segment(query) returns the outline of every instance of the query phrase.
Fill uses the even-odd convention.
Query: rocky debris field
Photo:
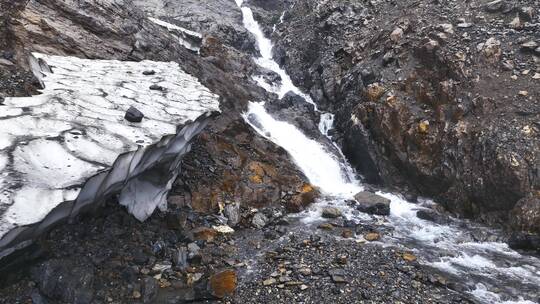
[[[295,82],[302,86],[321,107],[335,113],[337,131],[334,138],[341,146],[344,153],[369,182],[391,186],[406,192],[433,197],[450,211],[492,224],[532,233],[540,231],[539,177],[540,151],[539,128],[540,64],[538,44],[540,40],[540,4],[536,1],[475,0],[471,1],[323,1],[299,0],[285,14],[272,37],[276,45],[274,52],[279,62],[284,65]],[[260,15],[262,23],[267,24],[276,14]]]
[[[293,218],[288,218],[284,209],[278,207],[258,209],[225,207],[224,212],[227,216],[204,215],[184,207],[156,213],[145,223],[138,222],[114,202],[109,202],[98,216],[86,217],[74,225],[67,225],[54,229],[40,241],[39,245],[27,253],[35,259],[30,265],[26,260],[15,267],[24,269],[5,271],[10,275],[1,277],[6,287],[0,288],[0,303],[175,303],[191,302],[258,303],[294,302],[299,303],[378,303],[392,301],[403,303],[472,303],[463,295],[450,289],[455,287],[448,279],[419,265],[414,254],[391,248],[382,248],[375,243],[385,232],[375,227],[344,224],[342,220],[331,219],[310,230]],[[226,222],[235,227],[235,232]]]

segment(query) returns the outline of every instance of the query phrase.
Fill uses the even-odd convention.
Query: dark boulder
[[[527,250],[540,252],[540,236],[536,235],[526,234],[528,233],[515,232],[517,233],[512,234],[507,243],[508,243],[509,247],[516,250]]]
[[[355,195],[355,199],[358,204],[356,208],[360,211],[366,213],[377,215],[390,215],[390,200],[371,192],[363,191]]]
[[[439,224],[445,224],[449,222],[449,218],[447,216],[440,214],[433,210],[427,209],[417,210],[416,216],[421,219]]]
[[[132,122],[136,123],[141,122],[144,117],[144,114],[134,107],[132,106],[126,111],[125,118],[127,121]]]
[[[77,261],[65,260],[49,260],[36,267],[32,272],[33,280],[37,283],[41,293],[52,300],[77,304],[91,303],[94,297],[94,269],[91,263],[83,261]]]

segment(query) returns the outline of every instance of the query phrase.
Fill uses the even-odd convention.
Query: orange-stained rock
[[[210,291],[213,297],[222,298],[228,295],[230,295],[235,291],[237,284],[237,276],[235,271],[231,270],[226,270],[213,275],[210,277],[209,284]]]
[[[217,235],[217,231],[211,228],[204,227],[200,227],[192,230],[193,235],[196,240],[213,241],[214,239]]]

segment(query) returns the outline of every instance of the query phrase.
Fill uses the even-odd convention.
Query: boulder
[[[362,191],[355,195],[355,199],[358,203],[357,210],[366,213],[377,215],[390,215],[390,200],[374,193],[365,191]]]
[[[85,261],[80,261],[76,262],[69,260],[49,260],[36,267],[32,272],[33,279],[38,285],[40,292],[52,300],[60,302],[82,304],[92,302],[94,297],[94,269],[90,263]]]
[[[333,207],[327,207],[322,210],[322,217],[325,218],[337,218],[341,216],[342,214],[341,210],[337,208]]]

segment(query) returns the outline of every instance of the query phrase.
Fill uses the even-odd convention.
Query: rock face
[[[533,7],[532,11],[538,12],[538,2],[528,1],[515,5],[506,0],[484,9],[485,1],[473,1],[467,5],[448,2],[426,2],[410,7],[404,2],[380,2],[374,3],[300,0],[285,14],[284,23],[278,26],[272,38],[277,45],[274,52],[296,83],[303,86],[320,106],[336,114],[337,140],[348,158],[369,182],[395,186],[435,198],[449,210],[490,223],[540,232],[540,223],[534,215],[538,205],[528,198],[538,198],[540,186],[540,141],[538,120],[539,106],[534,97],[540,94],[538,81],[533,78],[538,69],[538,59],[530,49],[523,49],[520,45],[537,39],[538,14],[523,23],[522,29],[517,31],[509,25],[520,11],[531,11],[522,7]],[[473,15],[484,15],[483,19],[467,17],[470,8]]]

